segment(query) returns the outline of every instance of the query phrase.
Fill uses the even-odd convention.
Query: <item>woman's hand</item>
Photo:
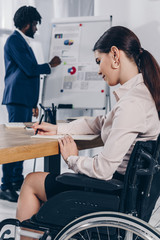
[[[38,128],[38,134],[43,135],[55,135],[57,134],[57,130],[58,126],[56,125],[51,124],[49,123],[43,122],[39,125],[38,121],[37,123],[33,124],[32,127],[35,131],[35,133]]]
[[[67,135],[63,138],[58,139],[59,144],[60,148],[61,154],[66,163],[67,163],[67,158],[70,156],[78,156],[78,149],[76,144],[72,137],[68,135]]]

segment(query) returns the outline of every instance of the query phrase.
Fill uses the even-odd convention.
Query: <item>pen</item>
[[[52,102],[52,111],[54,111],[54,104]]]
[[[40,119],[39,124],[39,126],[42,122],[42,120],[44,116],[44,115],[43,113]],[[38,132],[38,128],[35,133],[35,136]]]
[[[44,105],[43,107],[41,103],[39,103],[39,106],[45,111]]]

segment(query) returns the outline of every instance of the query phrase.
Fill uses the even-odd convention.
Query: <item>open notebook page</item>
[[[91,140],[95,139],[100,135],[69,135],[75,140]],[[56,139],[64,137],[66,135],[41,135],[37,134],[37,135],[30,136],[33,138],[43,138]]]

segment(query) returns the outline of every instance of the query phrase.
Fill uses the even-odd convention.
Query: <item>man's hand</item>
[[[49,63],[51,67],[55,67],[61,64],[61,60],[58,56],[54,56],[56,57],[53,57]]]
[[[78,149],[76,144],[72,137],[68,135],[67,135],[63,138],[58,139],[59,144],[60,148],[61,154],[66,163],[67,163],[67,159],[68,157],[73,155],[74,156],[78,156]]]
[[[32,116],[36,117],[37,119],[39,112],[39,111],[38,107],[34,108],[32,110]]]

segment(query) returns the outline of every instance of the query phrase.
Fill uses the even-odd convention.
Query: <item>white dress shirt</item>
[[[137,140],[144,141],[157,139],[160,132],[160,123],[154,100],[153,99],[148,89],[144,83],[142,74],[140,73],[122,85],[121,85],[119,89],[114,92],[117,102],[111,111],[105,116],[99,116],[93,119],[81,119],[69,123],[58,125],[58,134],[101,134],[101,136],[104,146],[101,152],[97,155],[93,157],[81,156],[71,156],[67,159],[69,168],[73,170],[77,173],[81,173],[92,177],[106,180],[111,179],[116,170],[120,173],[124,175],[131,152]]]

